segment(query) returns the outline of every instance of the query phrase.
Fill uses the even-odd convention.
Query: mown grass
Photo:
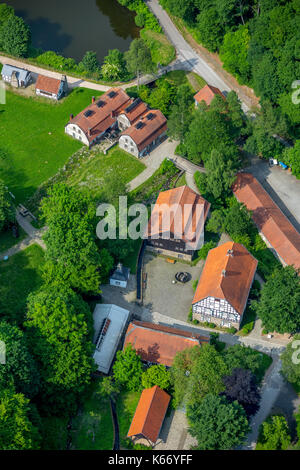
[[[141,392],[124,391],[118,396],[117,403],[117,413],[119,425],[120,439],[120,444],[121,448],[126,448],[131,447],[130,442],[127,437],[128,432],[141,394]]]
[[[7,90],[5,106],[0,104],[0,156],[0,178],[4,179],[5,183],[16,197],[16,203],[23,202],[34,193],[38,186],[56,173],[59,168],[64,165],[68,158],[81,147],[81,143],[66,135],[64,131],[64,127],[68,121],[71,113],[75,115],[90,103],[91,97],[96,94],[94,90],[77,88],[67,97],[60,102],[56,103],[44,98],[26,97]]]
[[[141,36],[144,40],[150,49],[153,62],[160,65],[165,66],[172,62],[176,56],[175,48],[166,37],[164,34],[160,33],[150,30],[141,30]]]
[[[0,289],[0,318],[3,317],[11,321],[15,321],[19,323],[23,322],[28,294],[37,290],[42,284],[41,270],[44,263],[44,251],[39,246],[34,244],[29,247],[25,250],[14,255],[6,261],[0,261],[0,276],[1,280]]]
[[[4,252],[15,245],[19,244],[22,240],[26,238],[27,236],[26,232],[19,226],[19,237],[17,238],[14,237],[11,230],[7,230],[0,233],[0,253]]]
[[[72,439],[72,449],[79,450],[111,450],[113,446],[113,440],[114,436],[112,419],[109,399],[102,396],[100,392],[100,388],[101,380],[97,380],[91,384],[88,398],[85,401],[82,408],[73,420],[71,433]]]

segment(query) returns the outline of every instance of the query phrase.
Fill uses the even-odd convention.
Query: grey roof
[[[1,75],[3,75],[11,77],[13,72],[17,72],[16,73],[18,80],[25,81],[27,77],[30,72],[27,70],[16,67],[6,64],[4,64],[2,70]]]
[[[110,279],[114,280],[123,281],[127,281],[129,277],[130,269],[125,267],[124,267],[120,262],[112,275],[111,275]]]
[[[94,343],[96,346],[93,358],[98,367],[98,371],[108,374],[121,337],[127,322],[129,315],[129,311],[113,304],[97,304],[93,314],[95,335],[94,333]]]

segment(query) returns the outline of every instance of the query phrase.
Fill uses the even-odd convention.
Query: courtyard
[[[177,261],[173,264],[167,262],[165,258],[158,256],[146,251],[144,258],[144,271],[147,275],[146,287],[144,290],[144,307],[151,312],[159,312],[169,317],[182,321],[187,321],[187,317],[191,306],[194,295],[193,285],[194,281],[198,281],[202,272],[204,261],[200,261],[196,266],[190,266],[190,264]],[[186,272],[190,274],[191,278],[188,282],[184,284],[180,282],[173,283],[176,272]]]

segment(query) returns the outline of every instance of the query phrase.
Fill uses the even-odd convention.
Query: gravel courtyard
[[[187,316],[191,306],[194,294],[192,286],[194,280],[199,280],[203,268],[204,262],[200,261],[197,266],[192,267],[188,264],[177,261],[175,264],[168,263],[165,258],[154,255],[146,251],[144,259],[144,270],[147,274],[147,283],[144,292],[144,307],[152,312],[159,312],[162,314],[181,321],[187,321]],[[175,274],[182,271],[191,273],[192,279],[185,284],[178,282],[175,284],[171,283],[175,278]]]

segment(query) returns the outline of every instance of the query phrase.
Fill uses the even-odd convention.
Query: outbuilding
[[[126,288],[130,273],[130,269],[126,267],[125,267],[120,263],[119,263],[110,278],[110,285],[118,287]]]

